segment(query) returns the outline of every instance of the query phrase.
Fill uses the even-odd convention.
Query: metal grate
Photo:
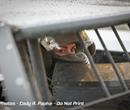
[[[101,18],[89,19],[84,19],[72,21],[63,22],[55,24],[51,24],[32,27],[21,29],[16,31],[16,29],[12,28],[9,26],[5,24],[1,23],[0,26],[0,50],[1,56],[0,54],[1,70],[3,75],[4,73],[5,80],[5,84],[8,92],[7,93],[9,101],[13,101],[13,100],[17,102],[20,101],[21,97],[23,97],[28,96],[28,100],[32,101],[32,100],[36,99],[39,100],[38,96],[43,98],[39,99],[42,101],[52,101],[52,97],[48,86],[45,68],[44,66],[44,62],[41,54],[41,50],[40,50],[38,38],[43,36],[44,35],[62,34],[63,33],[73,31],[73,32],[77,32],[83,29],[94,29],[106,53],[106,54],[110,61],[113,67],[115,74],[117,77],[124,90],[122,93],[119,93],[112,95],[109,90],[99,72],[92,57],[89,52],[88,49],[86,49],[82,40],[80,37],[78,37],[84,49],[86,54],[88,57],[93,70],[103,89],[106,94],[106,97],[86,103],[86,105],[69,108],[65,108],[68,110],[78,110],[84,108],[106,101],[130,94],[130,90],[127,88],[129,88],[125,81],[124,81],[120,72],[110,53],[107,48],[105,43],[102,38],[98,29],[102,27],[106,27],[110,26],[115,34],[115,35],[119,42],[125,54],[128,59],[128,61],[130,61],[130,57],[115,27],[115,25],[126,23],[127,23],[129,27],[130,18],[130,14],[128,13],[126,14],[111,16],[109,16]],[[20,56],[15,40],[18,42],[23,39],[27,41],[28,53],[30,54],[26,57],[28,57],[31,65],[33,78],[28,77],[28,73],[24,70],[24,66],[21,60]],[[33,106],[28,109],[29,110],[36,110],[37,108]],[[18,94],[14,95],[15,89],[19,90]],[[22,110],[24,109],[17,105],[17,109]],[[18,78],[22,78],[22,82],[20,84]],[[33,79],[35,81],[35,85],[30,81]],[[47,108],[39,108],[41,109],[52,109],[47,107],[45,107]],[[21,85],[23,85],[26,87],[21,89]],[[17,67],[11,66],[13,65],[17,65]],[[11,77],[9,74],[7,73],[11,73]],[[38,91],[36,89],[37,87]],[[26,97],[25,100],[26,102]]]
[[[86,54],[88,57],[93,70],[96,75],[97,78],[100,82],[103,89],[106,94],[106,98],[102,98],[91,102],[86,103],[84,106],[80,106],[67,109],[70,110],[78,110],[83,108],[88,107],[101,102],[105,102],[105,101],[109,100],[125,95],[130,93],[130,89],[129,91],[127,84],[123,79],[123,76],[122,76],[120,71],[113,59],[104,42],[98,30],[99,29],[95,29],[95,31],[102,45],[105,50],[105,52],[113,67],[115,74],[120,82],[122,86],[124,89],[125,90],[121,93],[118,93],[114,95],[112,95],[109,91],[109,90],[100,74],[97,69],[93,59],[88,50],[86,49],[84,44],[83,43],[82,39],[79,37],[80,42],[81,42]],[[126,49],[121,39],[120,38],[119,34],[118,34],[116,29],[115,26],[111,26],[113,31],[115,34],[115,35],[117,38],[121,46],[124,51],[125,54],[128,59],[128,62],[130,57],[129,54]]]

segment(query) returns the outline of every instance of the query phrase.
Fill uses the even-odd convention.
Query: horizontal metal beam
[[[84,108],[89,107],[93,105],[101,103],[107,101],[121,97],[125,96],[130,94],[130,91],[126,91],[126,92],[119,93],[111,96],[109,97],[102,98],[97,100],[95,100],[91,102],[89,102],[85,104],[82,106],[77,106],[65,109],[68,110],[79,110]]]
[[[17,32],[14,32],[16,39],[16,40],[27,39],[34,38],[38,38],[40,36],[46,35],[61,34],[67,32],[75,32],[85,29],[93,29],[115,25],[126,23],[130,23],[130,12],[126,12],[122,14],[109,15],[107,16],[102,16],[90,18],[81,18],[65,21],[61,21],[51,24],[37,24],[34,26],[30,26],[17,30]]]

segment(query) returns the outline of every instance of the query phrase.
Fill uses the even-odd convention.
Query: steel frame
[[[130,94],[130,91],[125,81],[123,80],[119,70],[114,61],[111,55],[106,47],[104,42],[101,37],[99,31],[98,33],[98,28],[107,27],[111,26],[112,29],[129,61],[130,61],[130,57],[127,51],[114,26],[115,25],[126,23],[127,23],[129,27],[130,19],[130,13],[125,13],[120,15],[116,15],[106,16],[98,18],[84,19],[84,18],[71,21],[55,23],[53,24],[44,25],[44,24],[39,26],[22,28],[22,29],[15,31],[15,29],[3,23],[0,24],[0,63],[1,61],[0,66],[1,70],[4,75],[5,79],[5,83],[7,90],[8,97],[9,101],[13,101],[18,102],[22,99],[24,101],[34,101],[35,99],[33,91],[32,93],[32,88],[27,76],[26,71],[25,73],[24,67],[19,54],[15,40],[20,41],[18,40],[29,39],[27,42],[31,59],[32,68],[34,73],[38,72],[38,74],[34,76],[38,78],[37,83],[43,88],[37,88],[40,90],[45,101],[50,101],[51,96],[49,92],[48,87],[45,70],[44,63],[41,61],[43,60],[40,54],[41,54],[39,47],[38,40],[39,37],[43,37],[43,35],[47,35],[60,34],[68,32],[77,32],[84,29],[95,29],[95,31],[100,41],[103,46],[108,57],[112,65],[116,75],[118,78],[121,84],[124,88],[124,92],[113,95],[110,93],[100,74],[96,68],[96,66],[89,52],[85,47],[83,43],[82,39],[79,38],[80,42],[81,42],[86,54],[88,57],[90,61],[90,63],[97,78],[100,82],[105,93],[106,93],[106,97],[101,99],[86,103],[84,106],[72,107],[74,108],[67,108],[70,110],[76,110],[88,107],[92,105],[116,98]],[[27,108],[25,107],[16,106],[12,107],[15,110],[22,110]],[[36,110],[37,108],[36,106],[32,106],[27,110]],[[17,88],[17,94],[13,95],[16,91]],[[43,77],[42,80],[40,79],[42,74]],[[36,59],[40,58],[38,61]],[[34,40],[29,40],[32,39]]]
[[[81,30],[88,29],[95,29],[104,27],[108,27],[109,26],[122,24],[126,23],[130,23],[130,14],[129,12],[125,12],[121,14],[116,14],[112,15],[104,16],[89,18],[83,18],[73,19],[69,21],[62,21],[50,24],[45,24],[41,23],[40,25],[37,24],[34,26],[35,25],[31,26],[31,25],[27,27],[23,27],[23,28],[18,27],[19,31],[16,28],[17,32],[15,32],[15,38],[18,40],[26,39],[39,38],[40,36],[43,37],[45,35],[62,34],[68,32],[77,32]]]

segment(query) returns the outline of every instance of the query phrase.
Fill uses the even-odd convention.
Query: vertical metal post
[[[101,37],[101,36],[96,28],[95,31],[103,47],[104,48],[107,55],[107,56],[112,64],[113,68],[114,69],[116,74],[115,74],[119,80],[121,84],[125,90],[128,90],[128,88],[125,82],[122,77],[122,75],[121,75],[119,70],[112,57],[105,44],[102,38]]]
[[[43,101],[42,98],[41,94],[38,87],[39,87],[39,83],[38,85],[37,80],[32,70],[31,62],[30,61],[30,57],[29,57],[27,48],[25,40],[23,43],[23,41],[21,42],[17,42],[17,44],[19,48],[20,51],[19,51],[21,55],[21,56],[25,56],[23,57],[22,58],[24,62],[22,63],[24,63],[28,78],[29,82],[30,80],[31,86],[33,90],[32,92],[34,93],[35,100],[36,102]],[[43,107],[45,110],[45,107],[43,106],[39,106],[37,107],[41,110],[43,110]]]
[[[40,45],[37,39],[31,39],[33,40],[28,40],[27,42],[30,56],[32,65],[32,67],[34,74],[37,79],[37,82],[39,86],[39,89],[42,95],[43,101],[51,101],[52,95],[51,97],[51,93],[50,93],[48,84],[47,79],[45,68],[42,55]]]
[[[98,72],[95,64],[91,55],[90,54],[89,50],[86,48],[82,39],[79,34],[78,32],[77,34],[78,38],[81,44],[84,49],[84,51],[87,56],[89,60],[95,75],[96,75],[96,77],[100,82],[102,86],[103,89],[108,97],[112,96],[111,95],[102,77],[99,72]]]
[[[31,102],[35,101],[35,97],[34,99],[33,94],[30,82],[29,82],[23,65],[21,60],[20,55],[17,48],[16,44],[11,31],[10,27],[6,25],[3,23],[1,23],[0,26],[0,65],[1,71],[4,76],[4,82],[6,89],[8,100],[10,102],[14,102],[15,105],[13,106],[9,106],[13,109],[11,110],[37,110],[37,106],[25,106],[19,105],[23,102]]]
[[[128,61],[130,61],[130,57],[122,41],[115,27],[113,26],[111,26],[112,29],[120,44],[122,48],[125,53],[127,58],[128,58]]]

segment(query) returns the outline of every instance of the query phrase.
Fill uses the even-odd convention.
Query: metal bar
[[[105,44],[102,38],[101,39],[101,35],[99,33],[97,29],[95,29],[95,31],[102,45],[105,50],[106,54],[110,61],[112,65],[114,70],[115,70],[115,74],[123,87],[125,90],[128,90],[128,88],[125,82],[122,77],[122,75],[121,75],[119,70],[112,57]]]
[[[98,71],[92,57],[89,51],[85,46],[83,41],[78,32],[77,34],[78,38],[81,44],[84,49],[84,51],[87,56],[89,60],[95,75],[96,75],[96,77],[100,82],[104,91],[109,98],[111,95],[102,77]]]
[[[23,43],[23,41],[21,42],[17,42],[17,46],[18,46],[20,51],[19,51],[21,55],[21,56],[25,56],[21,58],[23,58],[24,63],[28,78],[28,79],[31,84],[32,89],[33,87],[33,91],[32,92],[34,93],[35,101],[37,102],[42,101],[42,97],[38,87],[39,87],[39,83],[38,85],[37,80],[32,70],[32,67],[30,62],[30,58],[29,57],[27,48],[25,40]],[[38,110],[40,109],[41,110],[46,107],[42,106],[38,106],[39,109]]]
[[[31,39],[33,40],[28,40],[27,42],[30,56],[32,65],[32,68],[35,76],[37,80],[38,86],[39,84],[39,89],[42,95],[43,101],[51,101],[51,93],[50,93],[48,84],[47,79],[46,73],[43,60],[41,50],[40,45],[37,39]]]
[[[20,106],[20,103],[23,102],[31,102],[35,101],[35,99],[32,90],[31,85],[29,81],[22,62],[15,42],[11,31],[10,27],[2,23],[0,25],[0,65],[1,71],[4,76],[4,82],[6,89],[6,91],[8,99],[9,102],[13,102],[14,104],[14,106],[10,106],[11,109],[14,110],[37,110],[37,106],[29,106],[31,107],[25,106]]]
[[[82,106],[78,106],[65,109],[67,110],[79,110],[83,108],[89,107],[93,105],[101,103],[107,101],[120,97],[127,95],[129,95],[130,93],[130,91],[126,91],[126,92],[119,93],[111,96],[109,97],[103,98],[90,102],[89,102]]]
[[[128,58],[128,61],[130,61],[130,57],[129,54],[124,45],[116,29],[114,26],[111,26],[112,29],[120,44],[122,48],[125,53],[127,58]]]
[[[85,18],[87,17],[82,18],[72,19],[70,22],[69,20],[56,22],[52,24],[51,23],[49,24],[40,23],[32,26],[24,27],[23,28],[19,27],[21,29],[18,31],[14,32],[15,34],[16,39],[18,40],[25,39],[38,38],[39,36],[42,37],[42,35],[49,35],[58,34],[62,34],[66,32],[77,32],[81,30],[88,29],[95,29],[101,27],[106,27],[112,25],[116,25],[130,22],[130,12],[123,12],[122,14],[118,14],[103,16],[96,17],[90,18]]]
[[[33,73],[36,79],[36,83],[38,84],[38,89],[40,93],[41,97],[41,100],[44,102],[51,102],[52,100],[52,98],[51,93],[50,93],[48,84],[47,79],[45,68],[42,56],[42,54],[41,50],[40,45],[37,39],[31,39],[33,40],[28,40],[27,43],[30,57],[30,61],[31,59]],[[49,106],[45,106],[45,109],[47,110],[51,110],[51,107]]]

